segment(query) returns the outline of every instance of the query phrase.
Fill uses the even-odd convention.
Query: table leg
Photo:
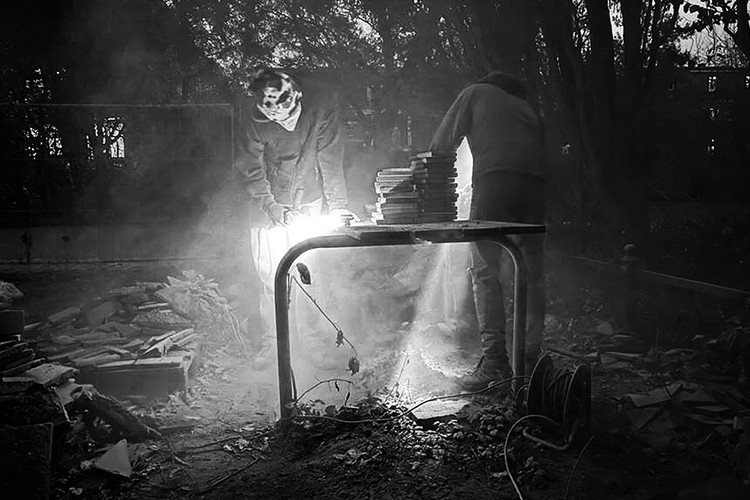
[[[514,377],[522,377],[525,373],[525,352],[526,330],[527,288],[527,270],[523,253],[517,244],[509,237],[502,235],[492,241],[500,246],[510,254],[514,264],[513,336],[512,345],[512,365]],[[512,384],[513,390],[518,390],[523,384],[523,379],[515,379]]]

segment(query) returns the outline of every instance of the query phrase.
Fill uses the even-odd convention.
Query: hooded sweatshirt
[[[545,174],[544,169],[545,161],[540,120],[527,102],[490,83],[476,83],[466,88],[461,92],[447,112],[436,132],[430,146],[431,151],[453,151],[458,147],[462,138],[466,136],[473,158],[472,178],[473,182],[490,172],[515,172],[528,174],[544,179]]]

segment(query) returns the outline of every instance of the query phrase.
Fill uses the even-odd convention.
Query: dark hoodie
[[[493,72],[461,92],[444,117],[436,132],[430,145],[430,151],[455,150],[459,145],[463,137],[467,138],[473,157],[473,181],[487,173],[500,171],[525,173],[544,179],[544,167],[545,163],[540,120],[526,100],[523,86],[516,78],[497,72]]]
[[[348,203],[343,165],[344,157],[344,134],[340,123],[338,102],[331,92],[324,92],[322,88],[302,88],[302,110],[294,131],[289,132],[277,123],[269,119],[256,108],[254,102],[246,104],[241,108],[236,160],[235,165],[241,175],[246,189],[261,210],[265,210],[275,202],[296,207],[324,197],[329,209],[346,208]]]

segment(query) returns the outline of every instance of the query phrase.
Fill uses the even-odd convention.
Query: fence
[[[185,216],[198,209],[201,197],[232,162],[233,108],[227,104],[141,105],[49,104],[0,104],[0,132],[3,138],[0,142],[0,215],[3,227],[26,227],[71,224],[146,223],[159,219]]]
[[[635,245],[629,244],[624,247],[623,256],[619,263],[607,262],[576,256],[564,255],[567,260],[607,274],[619,281],[621,294],[623,298],[619,312],[620,319],[624,328],[630,331],[635,331],[638,317],[638,305],[639,295],[647,284],[660,285],[732,300],[750,300],[750,291],[655,272],[644,269],[639,266],[638,252]]]

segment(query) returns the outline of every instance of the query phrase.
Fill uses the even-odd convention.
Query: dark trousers
[[[490,242],[476,242],[472,244],[471,261],[472,286],[483,352],[486,357],[506,360],[507,352],[512,352],[511,340],[506,343],[506,322],[501,270],[508,266],[503,263],[510,260],[510,256],[495,244]],[[493,172],[473,179],[471,211],[470,218],[474,220],[485,220],[542,224],[544,220],[544,182],[536,176],[511,172]],[[545,294],[543,260],[543,235],[510,236],[518,244],[524,255],[527,268],[527,280],[528,286],[527,307],[526,357],[533,359],[538,355],[542,339],[545,311]]]

